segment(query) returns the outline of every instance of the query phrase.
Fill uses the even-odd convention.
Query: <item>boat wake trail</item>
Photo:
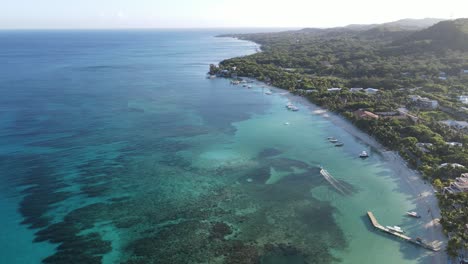
[[[348,195],[353,192],[352,191],[337,180],[326,170],[325,169],[321,168],[320,173],[325,179],[328,182],[339,192],[344,195]]]

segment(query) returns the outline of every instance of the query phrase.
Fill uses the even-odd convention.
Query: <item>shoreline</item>
[[[388,164],[390,169],[395,172],[395,176],[411,196],[417,209],[424,213],[419,214],[423,216],[417,221],[421,221],[425,231],[422,238],[441,248],[439,251],[430,253],[431,263],[448,263],[449,258],[445,250],[448,240],[447,236],[443,232],[442,226],[439,222],[441,215],[441,211],[438,205],[438,200],[431,184],[424,181],[419,171],[409,168],[407,162],[395,151],[390,151],[368,134],[360,130],[347,120],[337,114],[319,106],[302,96],[290,93],[288,90],[268,85],[268,88],[278,93],[282,93],[285,97],[301,104],[311,111],[311,114],[320,115],[345,131],[365,144],[377,150],[382,159]],[[256,79],[249,78],[261,84],[266,84]],[[243,39],[243,41],[248,41],[260,45],[252,41]],[[405,190],[400,191],[405,192]]]
[[[419,171],[410,168],[405,160],[395,151],[388,150],[380,143],[366,133],[360,130],[347,120],[340,116],[314,104],[314,103],[301,96],[288,93],[285,96],[303,105],[315,115],[320,115],[345,131],[365,144],[375,149],[381,157],[388,165],[391,170],[395,172],[395,176],[400,182],[406,190],[400,190],[408,192],[411,195],[415,205],[420,212],[421,218],[417,221],[421,221],[425,230],[423,238],[432,242],[441,249],[437,252],[433,252],[431,258],[433,263],[447,263],[448,256],[445,251],[445,247],[447,243],[447,238],[443,232],[442,226],[439,222],[441,217],[441,213],[436,195],[432,185],[424,181]],[[274,89],[283,90],[275,87]]]
[[[443,231],[442,226],[439,222],[441,217],[441,213],[435,191],[430,183],[424,181],[419,171],[410,168],[405,160],[395,151],[388,150],[371,136],[360,130],[347,120],[333,112],[330,112],[326,109],[316,105],[312,102],[302,96],[293,94],[278,87],[268,86],[269,89],[280,94],[294,102],[296,102],[307,108],[311,115],[319,115],[344,130],[352,136],[356,138],[364,144],[374,148],[383,160],[387,163],[390,169],[395,172],[394,176],[399,182],[401,188],[400,191],[409,194],[421,216],[417,221],[424,227],[424,232],[421,236],[422,239],[431,242],[441,250],[430,253],[431,263],[448,263],[448,256],[445,251],[448,240]],[[258,83],[263,83],[257,80]]]

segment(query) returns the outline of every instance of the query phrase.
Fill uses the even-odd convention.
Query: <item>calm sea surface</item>
[[[416,221],[405,217],[403,212],[414,209],[413,198],[402,189],[394,171],[372,150],[323,117],[316,115],[299,103],[299,113],[285,110],[288,99],[277,90],[271,95],[266,95],[267,88],[254,82],[251,89],[230,85],[226,79],[207,80],[205,76],[209,64],[231,57],[253,54],[257,48],[256,44],[227,38],[214,38],[220,32],[202,31],[21,31],[0,32],[0,252],[2,263],[159,263],[389,263],[428,263],[426,251],[373,232],[365,216],[366,210],[372,210],[387,225],[400,225],[415,237],[422,231]],[[337,137],[346,145],[338,149],[325,139],[329,136]],[[336,179],[330,184],[320,173],[320,164]],[[357,156],[364,149],[372,153],[369,159],[361,160]]]

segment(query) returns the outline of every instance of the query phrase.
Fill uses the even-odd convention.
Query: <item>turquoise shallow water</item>
[[[297,102],[300,112],[286,111],[285,106],[289,99],[279,91],[267,96],[262,84],[254,83],[252,89],[231,85],[224,79],[209,80],[204,77],[209,64],[228,58],[253,53],[258,48],[255,44],[232,39],[212,37],[219,32],[203,31],[119,31],[25,32],[0,32],[0,57],[9,62],[0,66],[0,154],[2,223],[1,252],[5,263],[117,263],[421,263],[430,263],[428,252],[372,232],[364,215],[367,210],[372,210],[389,225],[400,225],[415,237],[422,232],[420,225],[403,216],[405,211],[415,209],[414,199],[378,154],[331,122]],[[326,181],[319,172],[320,164],[336,178],[339,190]],[[346,144],[337,149],[325,139],[334,135]],[[373,155],[362,161],[356,155],[366,148]]]

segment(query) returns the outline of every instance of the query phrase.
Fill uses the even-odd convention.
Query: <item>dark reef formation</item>
[[[324,264],[336,261],[330,250],[346,248],[345,237],[333,219],[334,208],[328,203],[317,200],[311,196],[310,190],[325,183],[318,173],[318,169],[302,161],[281,157],[281,151],[274,149],[265,149],[257,157],[258,162],[255,166],[216,168],[210,171],[192,167],[190,162],[175,153],[186,146],[182,144],[173,147],[173,152],[168,152],[157,160],[149,159],[134,160],[136,156],[130,155],[126,158],[116,157],[116,161],[126,166],[109,166],[97,160],[80,165],[80,176],[70,181],[81,186],[76,194],[66,190],[69,185],[47,160],[22,158],[21,162],[25,168],[34,168],[23,173],[19,185],[24,187],[20,211],[25,217],[24,223],[39,229],[36,234],[35,242],[49,241],[58,245],[56,253],[42,260],[46,264],[77,263],[101,263],[105,255],[117,249],[121,255],[121,262],[126,264],[159,263],[187,263],[264,264],[273,263]],[[59,221],[51,219],[47,213],[58,204],[77,195],[102,201],[77,206],[68,211]],[[99,230],[101,225],[108,226],[120,234],[121,248],[114,249],[111,241],[105,240]],[[272,168],[283,176],[268,184]]]

